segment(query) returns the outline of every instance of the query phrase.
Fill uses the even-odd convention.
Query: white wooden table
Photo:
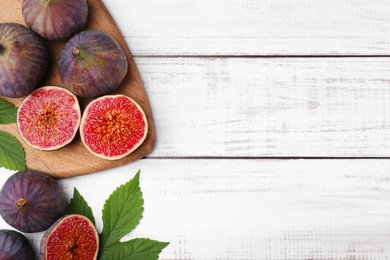
[[[133,177],[137,170],[141,169],[141,185],[145,201],[144,217],[139,227],[127,237],[148,237],[172,243],[160,254],[162,259],[390,259],[390,0],[152,0],[138,1],[104,0],[120,27],[134,55],[149,95],[157,129],[157,143],[154,152],[147,158],[125,166],[91,175],[60,180],[70,197],[75,185],[90,203],[101,229],[101,210],[105,198],[119,185]],[[0,169],[1,186],[12,172]],[[28,235],[38,245],[42,234]],[[0,228],[9,228],[2,220]]]

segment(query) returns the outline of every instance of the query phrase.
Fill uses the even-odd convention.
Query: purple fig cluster
[[[94,225],[87,217],[75,214],[66,215],[67,207],[68,203],[64,192],[56,179],[42,172],[30,170],[26,170],[11,175],[6,181],[0,191],[0,214],[3,220],[18,231],[5,229],[0,231],[0,259],[9,260],[17,259],[20,260],[34,260],[36,255],[34,250],[26,237],[20,232],[29,233],[45,231],[41,241],[40,254],[39,252],[40,259],[70,259],[69,254],[73,255],[73,259],[96,259],[99,247],[99,237]],[[71,245],[69,246],[59,246],[59,240],[62,245]]]
[[[116,90],[127,75],[128,67],[127,58],[123,50],[114,38],[108,34],[97,30],[88,30],[82,31],[88,22],[89,10],[87,0],[22,0],[22,6],[21,10],[27,27],[23,25],[14,23],[0,23],[0,96],[15,98],[27,96],[40,85],[45,76],[50,57],[47,41],[64,41],[65,45],[58,60],[59,70],[64,86],[76,95],[85,98],[95,98]]]
[[[0,214],[4,221],[20,232],[8,230],[0,230],[0,259],[11,259],[30,260],[35,259],[35,253],[27,238],[19,232],[29,233],[45,231],[60,218],[65,215],[67,206],[67,200],[64,192],[56,179],[44,173],[31,170],[26,170],[11,175],[5,182],[0,191]]]
[[[44,40],[55,41],[64,40],[81,31],[87,22],[88,12],[88,5],[86,0],[22,0],[22,13],[27,27],[23,25],[14,23],[0,23],[0,95],[12,98],[17,98],[25,96],[31,93],[34,89],[38,87],[45,75],[49,61],[49,48]]]

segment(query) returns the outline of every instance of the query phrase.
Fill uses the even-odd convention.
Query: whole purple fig
[[[14,98],[17,97],[21,97],[30,94],[38,85],[45,74],[49,58],[49,53],[47,47],[41,38],[25,26],[14,23],[0,23],[0,95]]]
[[[37,171],[28,170],[16,173],[7,179],[0,192],[0,214],[5,221],[14,228],[27,233],[44,231],[48,228],[59,218],[65,213],[67,204],[64,193],[57,181],[53,177]]]
[[[86,23],[88,14],[88,6],[86,0],[23,0],[22,5],[22,11],[24,19],[28,27],[47,40],[56,41],[63,40],[72,36],[83,29]]]
[[[0,260],[16,260],[14,259],[22,260],[31,260],[35,259],[35,253],[30,243],[26,237],[20,233],[12,230],[0,230]]]
[[[66,88],[67,88],[76,95],[87,98],[94,98],[108,93],[118,88],[125,77],[128,69],[128,62],[125,53],[116,41],[109,35],[100,31],[94,30],[87,30],[75,35],[64,47],[60,55],[59,62],[59,68],[60,74]]]

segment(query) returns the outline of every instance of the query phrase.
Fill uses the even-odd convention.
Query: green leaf
[[[0,131],[0,166],[12,170],[16,170],[21,171],[27,169],[24,150],[22,146],[15,137],[3,131]]]
[[[103,251],[107,247],[111,246],[118,242],[125,235],[131,232],[138,224],[142,217],[143,209],[143,204],[142,193],[139,186],[139,178],[140,172],[138,172],[133,179],[117,188],[109,197],[106,201],[102,212],[103,228],[100,238],[100,244]]]
[[[99,257],[100,260],[157,260],[159,255],[163,249],[170,244],[166,242],[161,242],[153,240],[142,238],[137,238],[124,242],[120,242],[106,248]]]
[[[14,123],[16,122],[17,108],[12,104],[2,99],[0,99],[0,124],[7,124]]]
[[[67,209],[67,214],[77,214],[82,215],[90,219],[93,224],[95,225],[95,221],[92,210],[88,204],[76,188],[74,188],[73,197],[70,201],[70,202]]]

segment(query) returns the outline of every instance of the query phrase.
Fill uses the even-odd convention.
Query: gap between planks
[[[344,157],[340,157],[334,156],[336,157],[318,156],[252,156],[254,157],[246,156],[149,156],[142,158],[143,160],[147,159],[156,160],[386,160],[390,159],[390,157],[347,157],[349,156]]]
[[[134,58],[143,58],[164,59],[169,58],[173,59],[178,58],[184,58],[203,59],[224,58],[228,59],[235,58],[241,59],[243,58],[250,59],[280,59],[284,58],[288,59],[290,58],[305,59],[328,58],[390,58],[390,55],[329,55],[325,54],[321,55],[194,55],[191,54],[187,55],[133,55]]]

